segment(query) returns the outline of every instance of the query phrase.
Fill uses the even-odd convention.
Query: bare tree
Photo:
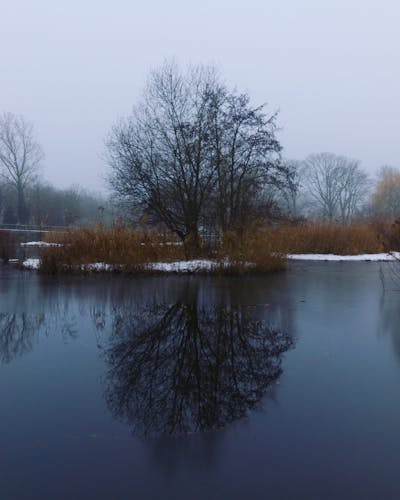
[[[25,223],[28,217],[25,199],[25,191],[26,187],[35,177],[37,173],[43,157],[42,149],[35,139],[32,124],[20,116],[5,112],[0,115],[0,173],[4,180],[12,185],[15,189],[17,197],[17,219],[18,223]]]
[[[344,159],[341,171],[341,187],[339,199],[339,215],[342,222],[346,223],[350,222],[355,215],[360,212],[362,205],[365,201],[370,188],[370,181],[367,174],[360,169],[358,160],[349,160],[344,158]]]
[[[215,68],[194,67],[183,75],[174,64],[167,64],[151,74],[142,102],[135,108],[131,116],[114,127],[107,141],[107,160],[111,167],[109,179],[111,186],[121,201],[128,201],[131,206],[149,213],[175,233],[186,243],[190,242],[194,248],[198,248],[200,231],[211,220],[224,230],[240,222],[250,204],[259,196],[265,183],[278,182],[280,145],[275,137],[275,115],[266,118],[262,108],[251,108],[247,94],[240,95],[228,91],[218,78]]]
[[[380,170],[378,177],[372,196],[372,209],[375,214],[380,216],[394,218],[400,216],[400,170],[394,167],[387,166],[383,166]]]
[[[128,201],[131,206],[150,212],[152,216],[161,221],[184,241],[191,240],[197,246],[199,235],[199,227],[202,209],[209,195],[213,180],[213,169],[205,146],[207,130],[207,89],[216,85],[214,72],[199,67],[186,75],[181,75],[174,65],[165,65],[160,71],[151,73],[143,101],[135,108],[131,116],[114,127],[107,142],[108,161],[111,166],[110,183],[114,191],[122,201]]]
[[[296,218],[300,216],[302,212],[302,201],[301,196],[302,192],[301,187],[302,171],[303,165],[301,161],[293,160],[282,160],[282,165],[285,165],[285,169],[282,174],[285,172],[285,178],[284,176],[281,183],[268,185],[268,191],[272,206],[278,207],[279,211],[283,216],[291,218]]]
[[[216,204],[214,213],[220,229],[224,232],[230,229],[239,229],[245,227],[257,211],[257,206],[266,208],[270,203],[270,198],[265,187],[270,186],[280,189],[289,183],[290,169],[280,163],[281,146],[275,136],[277,113],[267,116],[264,111],[264,105],[255,108],[250,105],[250,97],[246,94],[234,94],[229,92],[224,88],[220,87],[214,91],[211,98],[210,113],[211,122],[210,129],[211,133],[210,140],[211,149],[216,175],[215,194]]]
[[[369,187],[369,182],[368,177],[361,169],[357,160],[350,159],[330,153],[320,153],[311,155],[305,160],[303,173],[304,177],[303,183],[308,194],[313,200],[319,215],[330,220],[338,218],[343,222],[347,222],[357,213],[367,194]]]

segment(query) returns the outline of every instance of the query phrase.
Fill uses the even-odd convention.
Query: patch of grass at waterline
[[[279,249],[274,247],[273,240],[269,230],[263,229],[253,231],[249,231],[241,234],[233,231],[229,231],[224,234],[220,245],[216,250],[216,255],[219,261],[228,261],[230,271],[237,272],[249,272],[253,271],[262,272],[269,272],[281,270],[285,268],[286,254]]]
[[[109,228],[100,225],[93,227],[73,229],[66,232],[58,233],[49,233],[46,238],[47,241],[61,245],[41,249],[41,271],[48,273],[56,273],[62,271],[85,268],[89,263],[100,262],[112,265],[126,271],[134,271],[141,268],[144,264],[161,260],[165,261],[180,260],[184,258],[183,248],[171,235],[161,235],[154,231],[135,231],[120,225]]]
[[[115,270],[121,272],[134,273],[145,272],[150,273],[159,272],[152,269],[148,264],[159,262],[173,262],[186,260],[185,250],[182,244],[172,235],[168,234],[162,235],[155,231],[137,231],[121,225],[109,228],[100,225],[95,227],[74,229],[61,233],[49,233],[46,237],[46,241],[61,245],[41,249],[41,261],[40,270],[45,273],[52,274],[63,272],[88,272],[103,268],[90,265],[94,263],[105,263]],[[208,244],[198,250],[195,258],[204,259],[212,257],[213,265],[200,270],[200,272],[215,273],[238,273],[256,271],[274,271],[283,269],[285,265],[285,256],[271,250],[271,245],[261,232],[239,236],[233,232],[228,232],[211,251]]]
[[[379,220],[374,223],[378,231],[385,251],[400,251],[400,218],[393,220]]]
[[[231,231],[227,232],[212,246],[208,243],[198,250],[196,258],[207,259],[211,257],[215,264],[211,268],[200,270],[204,272],[221,273],[264,272],[277,271],[285,268],[286,254],[309,253],[348,255],[371,253],[380,253],[385,251],[384,237],[388,239],[387,232],[397,230],[399,225],[370,223],[361,223],[346,225],[326,222],[306,223],[307,224],[267,226],[242,233]],[[94,227],[73,229],[63,233],[49,233],[47,241],[59,243],[63,246],[45,248],[41,250],[41,271],[46,273],[91,271],[96,269],[88,265],[93,263],[102,262],[121,272],[135,273],[140,272],[157,272],[148,267],[149,263],[182,261],[187,259],[183,245],[172,234],[161,234],[154,230],[150,231],[135,230],[121,225],[109,228],[100,225]]]
[[[310,253],[323,254],[352,255],[374,253],[379,253],[384,251],[384,247],[379,228],[376,224],[370,223],[357,223],[346,225],[330,222],[315,222],[296,225],[284,225],[268,228],[266,232],[265,238],[270,240],[272,251],[280,252],[288,254],[305,254]]]

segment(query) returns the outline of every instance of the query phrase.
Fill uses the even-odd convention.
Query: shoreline
[[[62,272],[77,274],[96,273],[104,272],[108,273],[112,272],[117,273],[140,274],[213,274],[234,272],[238,270],[237,266],[233,265],[226,261],[217,261],[209,259],[194,259],[192,260],[181,260],[169,262],[157,262],[145,264],[139,267],[135,270],[128,271],[121,265],[98,262],[83,264],[72,269],[66,269]],[[288,254],[285,261],[324,262],[395,262],[400,260],[400,252],[390,252],[386,253],[349,255],[325,254]],[[21,262],[14,259],[10,259],[10,264],[18,265],[23,270],[40,271],[40,258],[28,258]],[[249,263],[241,263],[241,272],[263,272],[255,268],[255,264]]]

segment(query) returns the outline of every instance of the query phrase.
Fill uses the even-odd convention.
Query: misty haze
[[[395,1],[315,0],[188,2],[58,2],[17,0],[1,4],[0,33],[0,462],[1,497],[6,500],[57,499],[398,499],[400,351],[400,160],[397,135],[400,71],[397,61],[400,7]]]

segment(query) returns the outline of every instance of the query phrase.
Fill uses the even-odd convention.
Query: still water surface
[[[389,281],[384,292],[377,263],[314,263],[292,264],[287,272],[270,276],[226,277],[157,277],[127,278],[112,276],[72,277],[46,277],[0,267],[0,486],[2,499],[197,499],[215,499],[399,499],[400,422],[400,294]]]

